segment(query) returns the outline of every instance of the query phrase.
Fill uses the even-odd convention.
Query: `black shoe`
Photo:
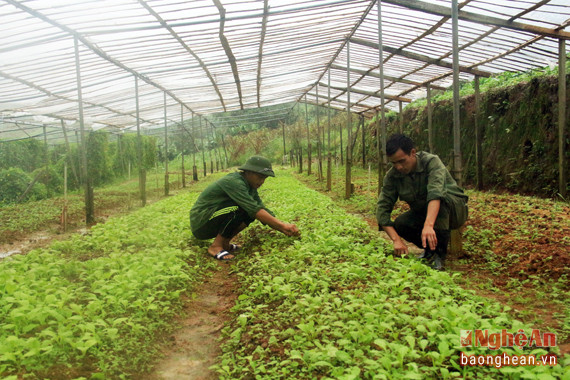
[[[434,252],[432,251],[424,250],[418,257],[419,259],[423,259],[429,261],[433,258],[434,254]]]
[[[444,259],[436,255],[432,264],[431,265],[432,268],[439,271],[443,271],[444,269]]]

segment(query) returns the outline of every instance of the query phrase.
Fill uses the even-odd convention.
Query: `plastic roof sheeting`
[[[327,105],[329,89],[331,107],[345,110],[347,106],[347,40],[350,47],[351,112],[368,114],[380,107],[378,68],[378,7],[374,1],[350,0],[196,0],[183,2],[172,0],[0,0],[0,140],[39,136],[44,125],[54,133],[61,132],[62,125],[72,131],[79,121],[78,86],[75,49],[77,44],[85,124],[92,129],[107,128],[117,130],[136,127],[135,77],[138,84],[140,123],[144,129],[163,128],[165,123],[178,123],[193,116],[300,101],[306,95],[309,102]],[[462,80],[472,80],[474,74],[486,76],[506,71],[523,71],[558,63],[558,38],[569,39],[570,6],[566,0],[466,0],[459,3],[459,56]],[[398,101],[408,102],[424,96],[427,83],[437,90],[452,85],[452,33],[449,0],[421,1],[390,0],[381,2],[386,106],[398,110]]]

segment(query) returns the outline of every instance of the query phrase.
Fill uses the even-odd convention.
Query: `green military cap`
[[[274,171],[273,171],[271,163],[268,159],[261,156],[253,156],[248,159],[244,165],[237,168],[240,170],[245,170],[255,172],[264,175],[268,176],[275,177]]]

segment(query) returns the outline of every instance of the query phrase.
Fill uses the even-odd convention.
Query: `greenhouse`
[[[192,0],[0,0],[0,343],[0,379],[196,379],[215,378],[374,379],[505,378],[570,379],[570,188],[569,71],[570,6],[566,0]],[[219,188],[235,203],[223,203],[202,222],[197,215]],[[403,217],[418,216],[416,206],[423,209],[417,239],[403,232]],[[204,232],[228,213],[235,218],[211,236]],[[412,196],[397,186],[416,186],[435,169]],[[236,200],[242,185],[249,191],[247,205]],[[440,193],[433,189],[440,179],[447,185]]]

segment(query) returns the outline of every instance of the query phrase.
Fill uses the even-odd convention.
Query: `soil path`
[[[181,379],[192,380],[202,380],[219,379],[217,373],[209,368],[216,363],[217,357],[221,354],[219,338],[221,330],[229,317],[229,309],[234,306],[237,295],[233,288],[236,281],[235,275],[231,274],[228,263],[220,262],[218,268],[211,278],[205,279],[197,291],[195,298],[189,301],[175,324],[181,326],[170,336],[171,343],[166,346],[163,353],[164,357],[155,367],[153,373],[140,378],[144,380],[177,380]]]

